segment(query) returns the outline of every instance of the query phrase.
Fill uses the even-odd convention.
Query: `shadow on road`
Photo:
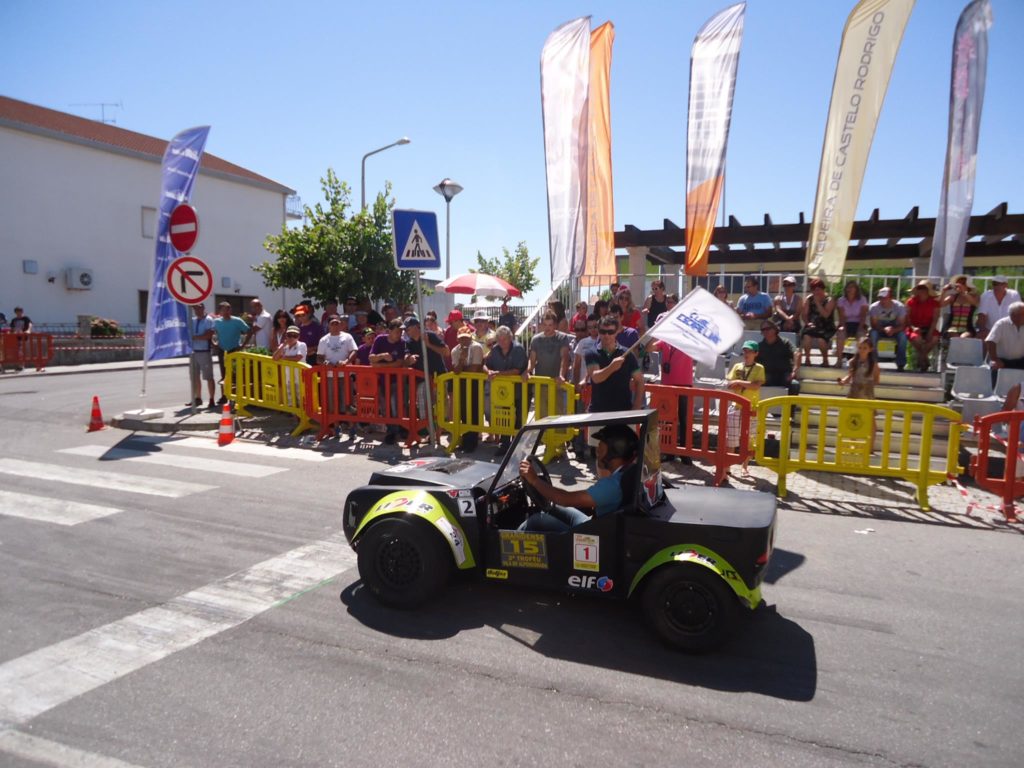
[[[747,617],[736,638],[716,653],[696,656],[683,654],[662,646],[645,625],[639,611],[630,603],[537,592],[481,583],[453,584],[442,599],[414,611],[395,610],[380,605],[358,581],[346,588],[340,596],[350,615],[365,626],[391,636],[419,640],[437,640],[455,636],[464,630],[487,626],[545,656],[633,674],[724,691],[751,692],[786,700],[809,701],[815,696],[817,677],[814,637],[796,623],[779,614],[774,606],[762,607]]]

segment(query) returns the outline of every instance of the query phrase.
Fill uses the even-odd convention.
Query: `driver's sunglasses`
[[[616,330],[612,330],[602,329],[599,331],[600,335],[616,335],[618,331]]]

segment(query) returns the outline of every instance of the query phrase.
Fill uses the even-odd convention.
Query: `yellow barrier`
[[[250,406],[279,411],[295,416],[300,421],[292,433],[293,437],[314,426],[305,412],[302,372],[311,367],[302,362],[275,360],[268,356],[244,352],[233,352],[226,356],[224,389],[230,399],[236,403],[237,413],[244,416],[252,415],[245,409]],[[313,404],[313,411],[320,409],[318,402]],[[314,391],[314,397],[318,399],[318,394]]]
[[[435,408],[436,420],[439,428],[452,434],[448,452],[453,452],[467,432],[481,432],[506,437],[516,436],[520,425],[528,420],[531,401],[535,417],[575,412],[576,394],[574,386],[566,382],[560,384],[551,377],[532,376],[525,380],[520,376],[497,376],[489,380],[485,373],[450,373],[439,375],[436,379],[437,402]],[[546,430],[544,438],[545,462],[550,461],[562,453],[565,445],[575,435],[576,430]]]
[[[872,476],[901,478],[915,485],[917,502],[924,511],[929,509],[927,490],[929,485],[943,483],[950,475],[957,476],[963,470],[958,465],[960,433],[968,428],[960,424],[959,415],[950,409],[932,404],[806,396],[770,397],[757,405],[756,462],[777,472],[778,496],[786,496],[786,477],[788,473],[807,470]],[[766,415],[772,408],[782,408],[778,459],[765,455]],[[932,469],[933,432],[938,420],[947,421],[949,430],[944,469]],[[913,427],[919,427],[918,451],[911,450]],[[888,449],[894,434],[899,440],[898,449]],[[902,425],[893,424],[896,415],[902,416]],[[881,450],[875,451],[877,437]],[[828,430],[834,424],[834,433]]]

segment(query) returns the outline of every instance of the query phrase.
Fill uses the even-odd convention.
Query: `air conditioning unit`
[[[67,289],[72,290],[90,290],[93,286],[94,281],[93,270],[84,268],[68,268],[65,273],[66,285]]]

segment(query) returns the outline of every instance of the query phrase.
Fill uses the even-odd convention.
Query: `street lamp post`
[[[443,196],[446,202],[446,260],[445,275],[446,279],[450,277],[450,203],[452,199],[463,190],[463,187],[449,178],[446,178],[433,187],[434,191]]]
[[[370,156],[382,152],[395,146],[407,144],[411,141],[408,137],[403,137],[392,143],[374,150],[365,154],[362,158],[361,167],[361,210],[365,211],[366,207],[365,196],[365,167],[366,159]]]

